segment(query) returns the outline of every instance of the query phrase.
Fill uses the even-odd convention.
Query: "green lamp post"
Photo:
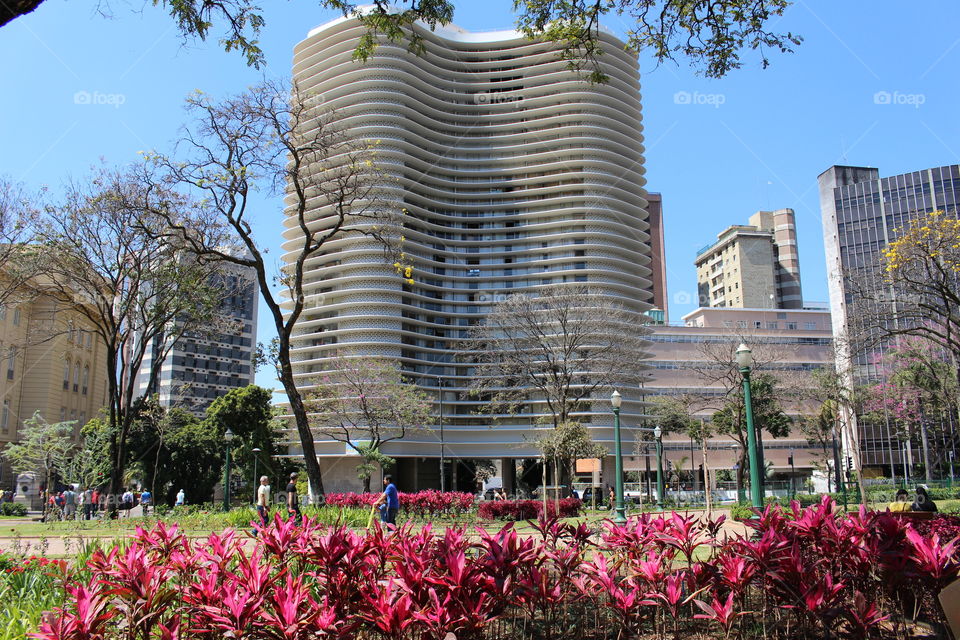
[[[611,404],[614,415],[615,459],[615,485],[616,497],[614,522],[617,524],[622,524],[626,523],[626,519],[624,502],[623,467],[621,437],[620,409],[622,402],[622,397],[616,389],[611,396]]]
[[[655,439],[657,459],[657,507],[660,512],[664,507],[664,496],[665,492],[663,468],[663,455],[662,432],[661,426],[657,425],[653,430]]]
[[[736,361],[743,378],[744,401],[747,435],[748,454],[750,469],[750,493],[752,506],[756,509],[763,509],[763,500],[756,435],[754,425],[751,392],[750,374],[752,363],[752,351],[742,342],[736,351]]]
[[[223,484],[223,507],[225,512],[230,511],[230,477],[231,455],[231,445],[234,438],[232,431],[228,428],[224,435],[224,440],[226,445]]]

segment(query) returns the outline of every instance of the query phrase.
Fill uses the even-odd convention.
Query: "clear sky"
[[[656,67],[641,55],[648,189],[663,193],[671,319],[676,321],[694,306],[681,301],[696,298],[694,255],[729,224],[744,223],[755,210],[788,207],[796,209],[804,296],[809,301],[827,301],[816,176],[833,164],[876,166],[883,175],[960,162],[957,71],[960,60],[960,4],[956,0],[844,2],[797,1],[774,28],[802,33],[806,40],[793,55],[771,54],[772,67],[762,70],[756,54],[745,52],[745,68],[717,81],[696,76],[685,64]],[[53,190],[68,177],[80,178],[97,163],[119,164],[137,161],[138,150],[165,149],[183,123],[183,98],[195,88],[217,95],[244,89],[265,74],[272,77],[288,76],[293,47],[313,27],[337,16],[308,0],[263,0],[267,25],[261,38],[269,66],[261,72],[246,67],[239,54],[223,52],[217,41],[182,43],[169,18],[147,0],[111,0],[109,18],[95,12],[93,0],[46,0],[36,12],[0,28],[0,172],[35,188],[48,184]],[[455,23],[470,30],[508,29],[513,23],[510,0],[458,1]],[[258,232],[265,243],[279,247],[281,201],[264,199],[258,217]],[[257,383],[276,387],[271,371],[261,370]],[[621,35],[627,26],[614,17],[606,25]],[[273,333],[261,323],[259,339],[268,340]]]

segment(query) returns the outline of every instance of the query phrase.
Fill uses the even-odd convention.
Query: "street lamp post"
[[[257,505],[257,495],[259,484],[257,473],[257,464],[258,458],[257,454],[263,451],[259,448],[253,448],[252,451],[254,460],[253,473],[254,504]]]
[[[230,511],[230,476],[231,454],[231,444],[234,438],[233,432],[228,428],[224,435],[224,439],[226,446],[225,453],[225,457],[223,486],[223,505],[224,511]]]
[[[615,508],[616,514],[613,521],[617,524],[624,524],[626,521],[624,501],[623,472],[623,467],[621,437],[620,409],[622,402],[622,397],[616,389],[611,396],[611,404],[614,416],[615,458],[615,473],[616,501]]]
[[[663,464],[663,455],[662,432],[661,426],[657,425],[653,431],[655,440],[657,459],[657,504],[658,510],[662,511],[664,504],[663,500],[665,491],[664,483]]]
[[[750,471],[750,490],[752,506],[756,509],[763,509],[763,501],[757,445],[757,441],[754,426],[750,378],[750,369],[752,365],[752,351],[742,342],[736,351],[736,361],[743,378],[744,399]]]
[[[793,500],[795,496],[795,464],[794,457],[795,453],[793,449],[790,449],[789,459],[789,463],[791,468],[790,485],[790,492],[791,500]]]

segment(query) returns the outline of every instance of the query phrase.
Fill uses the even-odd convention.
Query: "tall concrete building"
[[[835,334],[838,338],[837,359],[838,370],[851,373],[852,382],[860,384],[878,380],[883,374],[877,369],[878,355],[884,350],[882,341],[875,350],[851,352],[845,338],[860,335],[866,330],[857,314],[851,312],[852,292],[847,276],[852,272],[868,272],[879,267],[881,254],[888,244],[897,238],[898,231],[921,213],[939,210],[956,217],[960,200],[960,164],[925,169],[881,178],[878,168],[833,165],[818,177],[831,309]],[[888,475],[902,464],[900,445],[887,420],[879,423],[860,419],[858,432],[863,464]],[[889,317],[896,319],[896,287],[890,287]]]
[[[255,373],[253,361],[257,345],[256,335],[259,286],[254,270],[231,265],[225,275],[217,276],[219,285],[223,288],[224,296],[220,304],[216,331],[211,333],[207,327],[185,333],[167,350],[162,346],[167,337],[158,337],[144,358],[140,371],[139,393],[158,393],[160,404],[166,408],[179,407],[201,417],[213,401],[231,390],[253,384]],[[165,351],[166,355],[153,389],[148,389],[149,373],[157,358],[162,356]]]
[[[505,485],[511,487],[516,459],[536,456],[534,423],[546,408],[534,397],[514,416],[477,415],[481,402],[470,395],[472,370],[457,361],[458,344],[497,302],[514,293],[533,294],[570,283],[583,283],[640,317],[650,308],[651,275],[637,55],[625,51],[623,43],[605,31],[601,36],[604,52],[600,64],[609,81],[592,85],[566,67],[553,44],[532,41],[513,31],[473,33],[451,25],[434,29],[413,26],[425,45],[421,56],[412,55],[403,44],[383,42],[366,64],[353,61],[352,52],[367,28],[346,17],[316,28],[295,48],[293,74],[302,89],[322,97],[323,107],[353,138],[377,142],[377,162],[385,177],[379,191],[384,201],[404,213],[404,250],[413,267],[413,284],[404,282],[384,260],[379,245],[361,237],[343,237],[327,244],[307,265],[316,282],[307,288],[307,306],[296,332],[295,352],[298,384],[307,391],[337,355],[375,355],[399,360],[404,372],[432,394],[436,418],[430,428],[386,445],[385,453],[399,459],[395,474],[407,490],[439,484],[441,446],[447,460],[496,459]],[[327,490],[357,486],[354,467],[343,444],[318,437],[316,445]],[[579,413],[597,441],[612,447],[612,419],[608,397],[597,399]],[[636,419],[642,412],[637,389],[622,388],[624,420]],[[293,252],[301,232],[289,217],[284,247]],[[319,207],[310,213],[320,221],[331,212]],[[448,474],[464,467],[454,463]]]
[[[749,225],[732,225],[718,235],[718,241],[698,251],[696,259],[699,305],[706,307],[799,309],[803,307],[794,210],[780,209],[775,211],[759,211],[749,218]]]
[[[662,196],[658,193],[646,193],[649,230],[651,262],[650,262],[652,289],[652,303],[655,309],[662,311],[662,318],[656,318],[657,322],[662,324],[669,322],[669,314],[667,292],[667,281],[664,234],[664,225],[662,207]]]

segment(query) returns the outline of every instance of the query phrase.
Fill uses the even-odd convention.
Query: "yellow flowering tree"
[[[882,265],[885,286],[892,290],[895,307],[882,332],[885,337],[912,335],[924,337],[948,351],[956,362],[960,362],[960,249],[960,219],[939,211],[922,214],[906,226],[897,230],[896,237],[883,252]]]

